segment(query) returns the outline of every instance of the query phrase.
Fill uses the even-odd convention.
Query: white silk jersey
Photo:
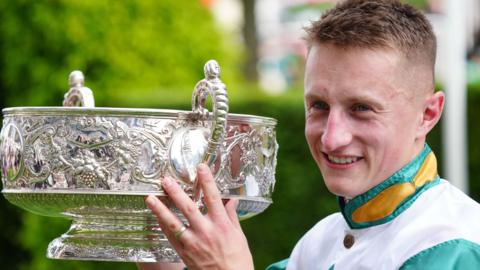
[[[372,269],[396,269],[449,270],[453,269],[470,270],[480,270],[480,205],[448,182],[438,177],[436,158],[429,146],[425,145],[423,151],[409,163],[380,184],[348,201],[341,197],[338,198],[341,212],[333,214],[323,219],[304,235],[294,248],[290,258],[269,266],[268,270],[287,270]]]
[[[472,243],[472,255],[480,255],[480,205],[474,201],[446,181],[440,179],[440,183],[432,187],[417,198],[415,202],[398,216],[389,222],[371,227],[356,229],[351,229],[341,213],[332,214],[315,225],[298,243],[292,253],[287,265],[287,270],[345,269],[397,269],[410,267],[408,262],[423,251],[427,253],[442,244],[451,245],[453,249],[459,249],[458,245],[462,245]],[[432,268],[428,265],[417,264],[418,267],[410,269],[449,269],[445,264],[445,268]],[[347,235],[351,235],[353,239],[350,248],[345,247],[344,241]],[[468,268],[454,268],[457,269],[480,269],[480,256],[476,259],[478,264]],[[445,254],[443,259],[449,258],[451,254]],[[450,261],[456,259],[451,257]]]

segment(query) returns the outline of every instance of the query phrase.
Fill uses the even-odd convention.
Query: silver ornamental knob
[[[95,107],[93,94],[91,89],[84,86],[84,76],[81,71],[75,70],[70,73],[69,78],[69,84],[70,88],[68,92],[64,96],[63,106],[68,107],[87,107],[91,108]]]

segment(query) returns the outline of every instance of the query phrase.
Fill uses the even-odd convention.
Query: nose
[[[352,140],[352,134],[349,126],[348,121],[343,115],[343,112],[330,110],[327,121],[322,134],[321,140],[324,150],[329,152],[341,149],[343,147],[348,145]]]

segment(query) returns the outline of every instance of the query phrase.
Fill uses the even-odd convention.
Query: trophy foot
[[[152,220],[127,220],[121,219],[97,220],[74,219],[70,228],[67,232],[60,237],[50,242],[47,251],[47,258],[54,259],[89,260],[103,261],[142,262],[181,262],[180,258],[170,244],[156,222]]]

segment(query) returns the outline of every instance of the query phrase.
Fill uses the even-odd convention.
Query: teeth
[[[328,154],[328,158],[331,162],[339,164],[347,164],[352,163],[358,160],[360,158],[356,157],[337,157],[329,155]]]

